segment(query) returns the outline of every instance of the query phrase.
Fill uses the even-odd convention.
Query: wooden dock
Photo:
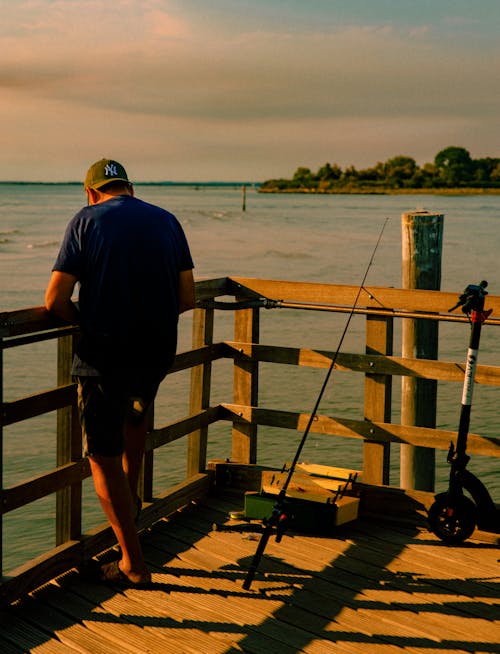
[[[160,521],[144,534],[145,553],[154,575],[151,590],[123,589],[83,582],[75,569],[1,612],[0,653],[35,652],[41,654],[187,653],[191,654],[245,652],[254,654],[281,653],[423,654],[500,653],[500,571],[498,546],[471,539],[460,547],[448,547],[424,529],[385,523],[377,519],[362,518],[339,527],[332,537],[285,534],[280,544],[271,538],[250,591],[243,590],[242,583],[260,537],[259,524],[231,520],[228,513],[242,508],[241,495],[210,495],[201,502]]]

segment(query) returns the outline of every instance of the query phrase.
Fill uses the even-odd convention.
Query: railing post
[[[209,361],[191,369],[190,414],[196,413],[210,406],[211,378],[211,362]],[[208,433],[208,426],[199,429],[188,435],[187,472],[187,476],[189,477],[204,471],[206,467],[206,460]],[[192,348],[196,349],[213,343],[214,316],[214,309],[195,309],[193,313]]]
[[[233,383],[233,403],[248,406],[258,406],[258,363],[250,357],[235,361]],[[233,423],[232,436],[232,460],[236,462],[256,464],[257,459],[257,425],[253,423]],[[258,344],[259,340],[259,309],[252,308],[235,311],[235,342]]]
[[[56,546],[69,540],[78,538],[81,533],[82,501],[82,483],[78,482],[56,493]],[[71,405],[57,410],[57,467],[82,458],[82,443],[81,432],[78,415],[77,396],[76,391]],[[72,382],[71,371],[73,354],[74,334],[58,338],[57,371],[57,382],[59,386],[68,384]]]
[[[366,373],[365,377],[364,416],[366,420],[382,422],[391,422],[392,384],[392,375]],[[389,485],[390,457],[390,443],[384,443],[369,441],[365,441],[363,449],[363,483]],[[366,355],[393,355],[393,318],[373,315],[367,315],[366,328]]]
[[[0,337],[0,410],[3,406],[3,379],[4,375],[3,364],[4,359],[3,356],[3,338]],[[0,490],[3,490],[3,414],[0,418]],[[0,512],[0,580],[3,575],[3,513]]]
[[[138,486],[137,490],[139,498],[142,500],[148,501],[152,500],[153,494],[154,455],[154,450],[145,451],[138,481]],[[154,402],[150,407],[146,415],[146,430],[148,433],[154,429]]]
[[[444,218],[443,214],[432,214],[426,211],[402,213],[402,230],[403,288],[418,289],[439,290],[441,282],[441,260]],[[401,424],[435,428],[436,424],[437,390],[437,381],[406,376],[402,379]],[[435,449],[408,445],[401,445],[401,458],[400,484],[402,488],[433,491],[435,482]],[[402,356],[412,358],[438,359],[438,323],[419,319],[404,319],[402,327]]]

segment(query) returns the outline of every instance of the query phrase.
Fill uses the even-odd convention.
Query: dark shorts
[[[137,380],[131,381],[118,378],[94,377],[89,376],[83,377],[78,376],[78,404],[84,442],[85,455],[118,456],[124,452],[124,431],[126,424],[139,425],[144,421],[148,410],[154,400],[161,380]]]

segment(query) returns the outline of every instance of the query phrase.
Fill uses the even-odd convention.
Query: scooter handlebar
[[[457,304],[452,307],[449,311],[450,313],[460,306],[462,306],[462,312],[468,314],[474,310],[481,310],[484,302],[484,297],[489,293],[485,290],[488,284],[488,282],[484,280],[477,285],[468,285],[464,291],[459,297]]]

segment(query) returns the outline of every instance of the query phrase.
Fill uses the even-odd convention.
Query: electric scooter
[[[490,314],[492,309],[484,311],[487,282],[482,280],[479,285],[468,285],[451,312],[460,306],[471,322],[471,331],[465,371],[460,418],[456,446],[451,442],[447,458],[448,462],[451,466],[448,491],[435,495],[435,500],[428,511],[428,520],[431,531],[447,544],[460,544],[472,535],[475,528],[500,534],[500,514],[486,488],[480,480],[466,468],[470,459],[466,451],[470,420],[473,389],[478,353],[481,329],[482,325]],[[471,497],[464,494],[465,489]]]

